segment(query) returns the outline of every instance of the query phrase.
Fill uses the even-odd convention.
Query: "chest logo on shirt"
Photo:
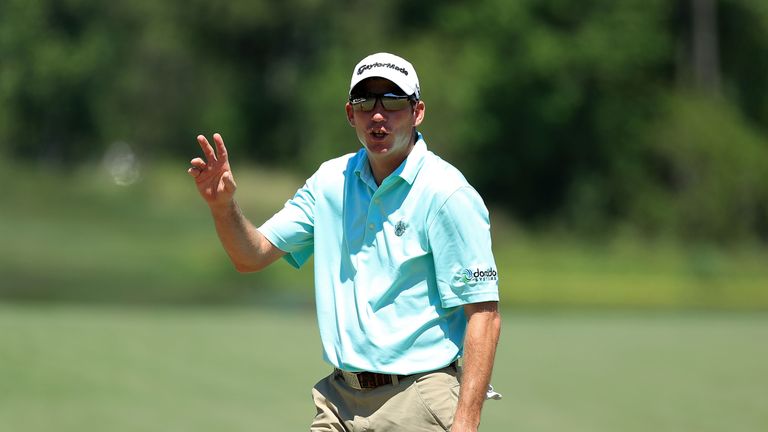
[[[402,220],[398,222],[397,222],[395,226],[395,235],[399,237],[403,235],[408,225]]]

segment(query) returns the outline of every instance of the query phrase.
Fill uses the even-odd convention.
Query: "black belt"
[[[362,372],[347,372],[335,367],[334,375],[343,379],[352,387],[359,390],[366,389],[373,389],[385,385],[397,385],[401,379],[405,379],[413,375],[384,374],[364,371]],[[457,369],[458,365],[457,360],[447,366],[437,370],[441,370],[450,367]]]

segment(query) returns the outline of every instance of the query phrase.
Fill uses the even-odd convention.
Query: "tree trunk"
[[[718,93],[720,89],[720,69],[717,16],[717,0],[691,0],[692,14],[692,61],[694,85],[698,88],[707,92]]]

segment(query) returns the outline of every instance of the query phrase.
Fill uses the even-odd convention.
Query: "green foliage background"
[[[768,285],[768,5],[765,0],[419,0],[161,0],[0,0],[0,309],[0,429],[29,432],[40,430],[290,430],[306,426],[312,414],[308,388],[329,369],[321,360],[312,301],[312,267],[297,272],[282,261],[255,276],[237,274],[219,245],[208,211],[185,172],[190,159],[200,154],[194,136],[221,132],[226,140],[239,186],[238,201],[255,225],[274,214],[321,162],[359,147],[342,114],[352,66],[365,54],[392,51],[412,60],[419,74],[428,115],[422,128],[431,150],[460,168],[480,191],[490,209],[505,323],[492,381],[505,398],[485,405],[482,430],[599,431],[766,430],[766,344]]]
[[[464,170],[486,197],[532,227],[562,222],[580,231],[601,231],[613,222],[629,222],[653,234],[666,231],[719,241],[768,236],[766,193],[768,109],[768,8],[757,0],[722,0],[716,3],[722,80],[717,95],[695,86],[691,77],[691,2],[592,0],[578,3],[562,1],[389,2],[293,0],[281,2],[229,0],[153,1],[7,0],[0,5],[0,107],[0,145],[7,156],[69,164],[94,160],[113,141],[126,141],[145,157],[190,155],[190,139],[197,132],[221,131],[240,158],[310,170],[323,160],[356,147],[341,117],[349,69],[362,55],[381,50],[395,51],[413,60],[420,74],[429,111],[424,130],[434,149]]]
[[[525,304],[563,303],[630,305],[765,307],[766,278],[763,266],[768,235],[768,6],[761,0],[626,0],[414,1],[226,0],[112,0],[5,0],[0,3],[0,152],[8,198],[0,202],[0,229],[8,235],[0,264],[5,278],[0,294],[14,298],[82,298],[168,300],[230,301],[247,297],[254,280],[234,275],[218,249],[205,209],[190,189],[177,183],[186,161],[199,153],[193,136],[221,131],[229,148],[254,223],[271,214],[322,161],[359,147],[342,115],[351,67],[362,57],[376,51],[393,51],[411,60],[419,73],[428,113],[423,129],[431,149],[461,169],[493,208],[497,253],[513,287],[508,299]],[[695,57],[696,6],[712,4],[717,17],[705,48],[718,55],[716,78],[702,81]],[[129,157],[129,169],[142,170],[125,186],[115,186],[102,161]],[[258,279],[263,285],[306,286],[310,280],[279,267]],[[644,286],[648,296],[616,295],[617,284],[632,293]],[[605,276],[604,262],[615,262],[614,280]],[[94,292],[93,285],[115,288]]]

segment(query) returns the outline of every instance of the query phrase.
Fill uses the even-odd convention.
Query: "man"
[[[317,411],[311,431],[477,431],[481,409],[486,396],[500,330],[497,273],[491,249],[488,213],[478,193],[469,185],[459,171],[427,150],[423,136],[415,129],[424,120],[425,110],[416,73],[410,62],[391,54],[379,53],[364,58],[353,70],[346,115],[363,147],[360,151],[325,162],[281,210],[257,229],[242,214],[234,198],[236,184],[229,165],[227,151],[219,133],[214,135],[216,152],[204,136],[197,136],[206,158],[193,158],[189,172],[210,208],[220,240],[238,271],[258,271],[282,257],[293,266],[300,267],[311,255],[315,255],[315,288],[318,320],[325,358],[335,371],[316,384],[312,392]],[[460,356],[464,362],[460,374],[456,363]]]

